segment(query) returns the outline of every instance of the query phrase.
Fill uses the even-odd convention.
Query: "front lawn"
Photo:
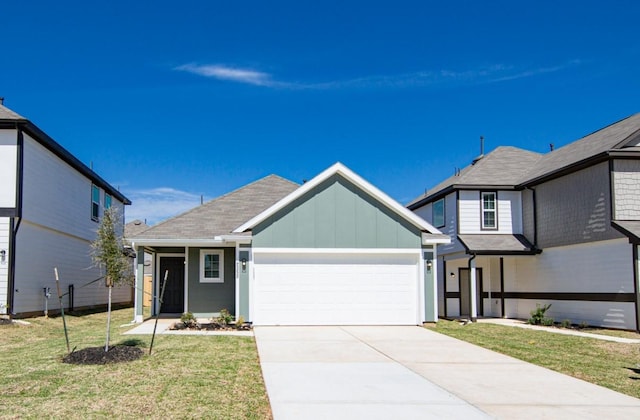
[[[200,418],[259,419],[272,418],[253,337],[156,335],[152,356],[147,355],[151,335],[138,336],[122,335],[128,329],[119,327],[132,319],[132,309],[113,311],[111,344],[127,344],[140,346],[146,353],[141,359],[131,362],[102,365],[74,365],[61,363],[66,350],[61,318],[29,318],[30,325],[0,325],[0,374],[4,383],[0,403],[0,416],[4,418],[94,418],[98,417],[165,418]],[[67,322],[71,347],[79,349],[103,345],[106,325],[106,313],[81,316],[67,316]]]
[[[477,323],[462,325],[455,321],[440,320],[436,325],[428,327],[433,330],[498,352],[600,385],[640,399],[640,344],[624,344],[588,338],[572,336],[485,323]]]

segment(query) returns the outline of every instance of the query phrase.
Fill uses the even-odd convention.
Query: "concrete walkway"
[[[640,400],[446,336],[418,327],[256,327],[254,331],[268,394],[275,420],[300,419],[368,419],[397,418],[410,419],[441,418],[464,419],[487,418],[526,418],[599,419],[604,418],[637,419],[640,413]]]

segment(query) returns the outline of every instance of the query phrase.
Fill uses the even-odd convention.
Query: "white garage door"
[[[276,254],[255,252],[254,257],[254,280],[252,286],[252,317],[255,325],[415,325],[420,322],[418,312],[418,254],[309,254],[299,253]]]

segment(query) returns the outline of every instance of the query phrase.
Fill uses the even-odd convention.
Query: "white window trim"
[[[497,192],[488,191],[481,193],[480,201],[481,201],[480,205],[481,209],[481,225],[482,229],[491,230],[498,230],[498,215],[497,211],[498,203],[498,197]],[[488,195],[493,196],[494,200],[494,209],[485,209],[484,204],[484,197]],[[484,217],[485,213],[494,213],[494,226],[486,226]]]
[[[199,279],[200,283],[224,283],[224,250],[220,249],[200,249],[199,270]],[[204,271],[205,266],[204,261],[206,255],[219,255],[219,277],[215,278],[206,278]]]

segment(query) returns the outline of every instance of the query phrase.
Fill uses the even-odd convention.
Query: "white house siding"
[[[5,250],[6,252],[5,262],[0,261],[0,314],[4,314],[7,313],[8,296],[7,295],[8,281],[9,253],[9,218],[0,218],[0,251]]]
[[[16,199],[16,181],[17,159],[16,130],[0,130],[0,180],[2,180],[0,186],[0,208],[14,208]]]
[[[62,293],[68,293],[69,285],[74,284],[74,308],[89,307],[107,303],[107,290],[102,280],[85,287],[85,285],[101,276],[100,271],[92,265],[90,253],[89,241],[24,221],[23,220],[16,241],[16,279],[16,291],[14,295],[14,310],[19,313],[42,311],[44,307],[44,288],[49,287],[52,293],[48,303],[50,309],[59,309],[55,280],[54,267],[58,268]],[[113,302],[131,302],[131,287],[121,287],[113,290]],[[66,295],[62,300],[66,308],[70,305],[69,299]]]
[[[24,137],[23,202],[23,218],[16,237],[16,280],[13,312],[26,313],[44,310],[43,286],[55,289],[54,266],[59,268],[63,293],[67,292],[69,283],[75,286],[74,307],[94,306],[107,303],[107,293],[103,284],[97,283],[90,287],[80,287],[99,276],[99,272],[91,267],[90,244],[94,237],[99,224],[91,219],[91,181],[27,135]],[[131,288],[128,287],[113,293],[113,302],[131,302]],[[123,204],[114,197],[111,204],[122,211]],[[58,308],[57,299],[49,299],[49,308]],[[105,192],[101,190],[101,215]],[[66,297],[63,302],[66,306],[68,302]]]
[[[482,292],[487,293],[487,297],[483,299],[482,305],[483,311],[480,313],[480,305],[477,306],[478,310],[477,316],[500,316],[500,299],[491,294],[500,290],[500,278],[499,257],[487,257],[479,256],[475,258],[476,269],[481,269],[482,273]],[[469,255],[460,256],[456,259],[447,260],[447,273],[444,274],[446,281],[446,292],[460,292],[459,283],[459,268],[468,268]],[[449,297],[446,301],[446,317],[456,317],[460,315],[460,298],[457,297],[453,298]],[[449,274],[454,272],[454,277]]]
[[[31,138],[25,134],[24,154],[23,197],[23,215],[24,219],[76,236],[92,240],[99,223],[91,220],[91,181]],[[101,202],[103,203],[104,194],[101,190]],[[113,202],[116,206],[119,202],[114,198]]]
[[[459,219],[460,227],[459,234],[522,234],[522,210],[520,192],[516,191],[498,191],[497,196],[498,204],[497,208],[498,212],[498,229],[486,230],[481,229],[481,208],[480,191],[459,191],[459,208],[460,214]]]
[[[614,163],[613,182],[614,186],[614,219],[619,220],[640,220],[640,161],[634,160],[616,160]]]
[[[504,258],[505,292],[572,293],[634,293],[632,249],[625,238],[584,244],[551,248],[546,248],[542,254],[534,257],[522,257]],[[558,321],[569,319],[575,323],[586,322],[590,324],[614,328],[635,329],[635,308],[633,302],[573,301],[525,299],[506,299],[505,304],[506,317],[528,318],[537,304],[553,304],[546,314]]]

